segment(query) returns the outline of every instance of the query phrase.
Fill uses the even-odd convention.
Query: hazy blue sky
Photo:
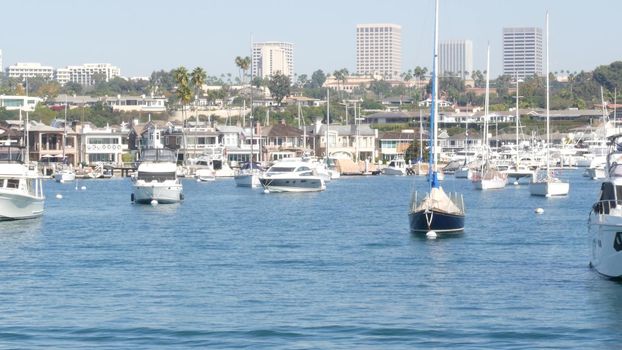
[[[355,26],[359,23],[395,23],[402,26],[402,65],[403,71],[418,65],[431,67],[433,28],[433,0],[357,0],[353,1],[325,0],[298,1],[272,0],[205,1],[123,0],[56,0],[46,1],[20,0],[3,2],[0,8],[0,48],[3,52],[5,66],[18,62],[38,62],[56,67],[83,63],[106,62],[119,66],[124,76],[149,75],[153,70],[173,68],[182,65],[189,67],[203,66],[211,76],[226,73],[238,74],[233,59],[239,55],[249,55],[251,33],[255,41],[285,41],[294,43],[295,73],[308,74],[319,68],[329,72],[342,68],[355,72]],[[577,0],[443,0],[440,6],[440,39],[471,39],[474,43],[474,64],[476,69],[485,69],[486,42],[491,43],[491,75],[501,75],[501,46],[502,28],[506,26],[544,26],[546,10],[550,13],[551,70],[590,70],[599,65],[622,59],[622,47],[617,40],[622,33],[620,26],[616,27],[622,15],[622,1],[612,0],[581,1]]]

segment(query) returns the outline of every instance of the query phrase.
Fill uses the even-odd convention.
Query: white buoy
[[[514,181],[513,185],[514,184],[515,185],[519,185],[519,182],[518,181]]]
[[[540,214],[544,213],[544,209],[542,208],[536,208],[535,211],[536,214]]]
[[[86,186],[81,186],[81,190],[84,190],[82,191],[86,190]]]
[[[198,177],[196,180],[197,182],[201,182],[201,181]]]
[[[153,206],[157,206],[158,205],[158,201],[154,199],[149,203]]]
[[[56,199],[62,199],[63,198],[62,194],[57,194],[56,197]]]
[[[263,189],[265,190],[263,191],[266,195],[267,194],[271,192],[267,189]]]
[[[437,237],[437,233],[434,231],[432,230],[426,233],[426,238],[431,239],[436,239]]]

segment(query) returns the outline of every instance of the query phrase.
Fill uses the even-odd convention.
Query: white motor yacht
[[[11,220],[26,219],[40,217],[44,211],[44,204],[45,198],[43,192],[42,179],[39,175],[35,166],[31,167],[21,162],[21,154],[10,152],[16,148],[8,147],[5,149],[0,150],[0,220]]]
[[[398,159],[394,159],[389,162],[388,166],[383,169],[383,173],[386,175],[392,175],[403,176],[407,174],[407,166],[405,160],[400,158],[396,158]]]
[[[613,149],[607,159],[607,179],[602,183],[598,200],[593,206],[589,216],[588,225],[588,230],[590,235],[591,253],[590,266],[602,275],[613,278],[618,278],[622,277],[622,162],[622,152]],[[612,137],[621,143],[622,135]]]
[[[309,192],[322,191],[326,188],[324,180],[313,168],[308,162],[298,161],[282,161],[276,163],[271,167],[259,178],[260,182],[264,189],[270,192]]]
[[[155,201],[158,203],[175,203],[183,200],[182,185],[177,175],[176,155],[172,150],[166,149],[146,149],[141,152],[141,161],[133,178],[134,186],[134,193],[132,193],[132,200],[136,203],[149,204]]]
[[[54,173],[54,178],[56,182],[58,182],[62,183],[74,181],[76,177],[76,173],[73,169],[69,167],[64,166]]]

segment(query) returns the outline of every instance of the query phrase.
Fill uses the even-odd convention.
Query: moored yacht
[[[398,158],[391,160],[387,166],[383,170],[383,174],[388,175],[393,175],[402,176],[407,174],[407,166],[405,160],[402,158]]]
[[[21,152],[18,148],[8,146],[0,148],[0,220],[13,220],[26,219],[40,217],[44,211],[44,204],[45,198],[43,192],[42,180],[35,166],[30,166],[22,162]]]
[[[265,172],[259,179],[262,186],[269,192],[309,192],[322,191],[326,188],[324,180],[312,167],[309,163],[300,161],[282,161],[276,163]]]
[[[588,222],[588,231],[590,235],[591,253],[590,266],[602,275],[613,278],[622,278],[622,157],[622,153],[614,148],[607,159],[607,178],[602,184],[598,200],[592,207]],[[611,136],[614,145],[622,141],[622,135]]]
[[[261,175],[263,170],[260,164],[256,162],[247,162],[242,165],[239,170],[234,176],[234,180],[237,187],[247,187],[256,188],[261,186],[259,179]]]
[[[144,204],[171,203],[183,201],[182,185],[177,173],[177,155],[173,150],[164,148],[161,142],[161,135],[158,129],[154,127],[147,136],[147,145],[140,151],[139,165],[132,178],[134,187],[134,191],[131,197],[133,202]]]

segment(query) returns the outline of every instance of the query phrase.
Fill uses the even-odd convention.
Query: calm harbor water
[[[512,186],[496,191],[475,191],[469,182],[448,177],[443,187],[464,193],[467,212],[466,233],[457,237],[431,241],[409,234],[407,210],[412,188],[426,188],[422,178],[377,176],[341,179],[328,184],[326,192],[311,194],[264,194],[259,190],[236,188],[230,179],[210,183],[184,182],[185,202],[178,205],[131,205],[131,185],[128,179],[79,181],[78,186],[87,185],[86,191],[75,190],[75,184],[46,183],[46,213],[40,220],[0,223],[0,348],[179,348],[188,347],[278,349],[402,349],[451,347],[462,348],[616,348],[622,339],[619,327],[622,322],[622,284],[601,278],[588,268],[589,253],[586,224],[590,206],[597,196],[599,183],[581,176],[581,169],[563,174],[572,181],[569,197],[548,199],[529,196],[527,186]],[[537,206],[546,210],[541,216],[533,213]]]

